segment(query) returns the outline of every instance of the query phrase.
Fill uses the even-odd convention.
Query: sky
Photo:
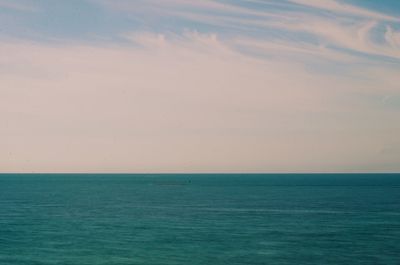
[[[400,172],[400,0],[105,0],[0,0],[0,172],[116,172],[120,173],[189,172]]]

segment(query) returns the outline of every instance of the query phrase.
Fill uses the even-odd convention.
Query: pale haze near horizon
[[[382,1],[377,5],[370,1],[309,1],[301,0],[279,1],[186,1],[182,0],[152,1],[105,0],[77,1],[14,1],[0,0],[0,21],[4,27],[0,34],[0,172],[395,172],[400,171],[400,7],[392,1]]]

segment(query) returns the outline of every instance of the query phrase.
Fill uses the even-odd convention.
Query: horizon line
[[[0,172],[0,175],[79,175],[77,174],[84,175],[240,175],[244,174],[249,175],[318,175],[329,175],[350,174],[354,175],[367,174],[391,174],[393,175],[400,174],[400,172]]]

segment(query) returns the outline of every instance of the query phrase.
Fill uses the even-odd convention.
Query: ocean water
[[[247,264],[396,264],[400,264],[400,175],[390,174],[266,175],[217,175],[213,174],[197,175],[84,175],[80,174],[66,175],[39,174],[19,175],[2,174],[0,178],[0,265],[79,264],[166,264]]]

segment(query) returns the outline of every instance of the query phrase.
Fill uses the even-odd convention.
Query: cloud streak
[[[343,14],[347,14],[353,16],[360,17],[368,19],[382,20],[400,22],[399,18],[372,11],[357,7],[353,5],[341,3],[337,1],[333,0],[322,0],[324,1],[316,0],[290,0],[290,2],[310,7],[324,10],[335,13]]]
[[[229,29],[230,34],[226,37],[249,35],[251,33],[252,38],[274,43],[290,42],[295,49],[298,43],[307,43],[317,51],[322,47],[331,54],[334,48],[337,54],[338,49],[343,49],[343,53],[353,52],[352,56],[384,56],[394,60],[400,60],[397,37],[398,33],[394,31],[390,23],[399,23],[399,18],[371,11],[347,4],[343,4],[333,0],[321,1],[312,1],[294,0],[284,4],[274,1],[249,1],[254,3],[267,4],[269,8],[260,8],[256,10],[249,7],[234,5],[226,2],[222,3],[214,1],[203,1],[199,3],[195,1],[167,1],[160,5],[148,0],[143,6],[129,1],[121,0],[117,1],[102,1],[102,3],[126,13],[133,12],[136,16],[145,10],[157,10],[153,13],[160,18],[150,18],[161,23],[165,19],[173,16],[184,20],[214,26],[216,33],[223,28]],[[297,5],[310,7],[308,11],[292,9]],[[375,30],[383,25],[387,28],[384,32]],[[317,11],[321,9],[330,12],[330,16]]]

